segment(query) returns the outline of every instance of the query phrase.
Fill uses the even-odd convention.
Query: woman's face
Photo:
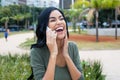
[[[52,11],[49,17],[49,20],[48,25],[51,30],[56,32],[57,34],[57,39],[63,39],[66,35],[67,37],[66,24],[66,23],[63,16],[62,15],[58,10],[53,10],[55,11]]]

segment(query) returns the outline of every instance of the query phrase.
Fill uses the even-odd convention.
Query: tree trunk
[[[17,24],[19,27],[19,20],[17,20]]]
[[[76,27],[75,22],[76,24],[74,17],[72,20],[72,24],[74,32],[76,32]]]
[[[98,42],[99,41],[98,36],[98,18],[99,12],[98,14],[98,10],[97,8],[95,12],[97,13],[95,13],[96,17],[96,42]]]
[[[8,27],[8,20],[6,20],[5,23],[5,29],[9,28]]]
[[[28,28],[28,23],[26,18],[25,20],[25,26],[24,27],[26,31]]]
[[[117,26],[118,28],[117,21],[117,8],[115,8],[115,23],[116,21],[115,28],[115,38],[117,41]]]

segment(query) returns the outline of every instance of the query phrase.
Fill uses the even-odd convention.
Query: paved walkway
[[[120,80],[120,69],[119,71],[120,65],[120,61],[119,63],[120,59],[120,50],[100,50],[96,51],[98,50],[94,51],[81,51],[80,49],[80,57],[82,61],[83,59],[86,60],[90,59],[91,60],[100,60],[103,65],[103,74],[107,75],[106,80]],[[31,38],[35,35],[32,33],[25,33],[23,34],[16,35],[10,36],[8,38],[8,42],[6,42],[4,38],[0,39],[0,54],[4,55],[10,53],[14,54],[21,53],[19,54],[29,53],[29,50],[23,50],[18,47],[18,45],[26,40],[26,39]]]
[[[120,65],[120,50],[97,50],[93,51],[80,51],[80,56],[81,60],[85,59],[83,60],[90,60],[88,59],[93,60],[100,60],[103,66],[103,74],[107,75],[106,78],[106,80],[120,80],[120,69],[119,71]]]
[[[23,54],[28,52],[30,50],[24,50],[19,48],[19,45],[24,42],[29,38],[33,38],[34,34],[35,33],[23,33],[25,34],[20,34],[16,35],[8,36],[8,41],[6,42],[4,38],[1,38],[0,41],[0,54],[5,55],[10,53],[13,54],[17,54],[18,53]]]
[[[115,36],[115,28],[99,28],[98,30],[98,34],[102,36]],[[96,33],[96,29],[94,28],[92,29],[86,29],[88,34],[93,35],[97,34]],[[117,28],[117,36],[120,36],[120,28]]]

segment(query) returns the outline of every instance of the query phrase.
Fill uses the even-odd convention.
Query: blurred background
[[[16,31],[26,29],[32,30],[35,27],[38,14],[40,13],[42,9],[46,7],[53,6],[61,9],[64,11],[65,15],[67,18],[69,26],[74,26],[74,28],[76,28],[75,26],[80,26],[80,28],[96,28],[97,24],[98,25],[98,28],[115,28],[116,23],[119,28],[120,26],[120,15],[119,0],[118,1],[117,3],[117,0],[105,0],[102,2],[99,1],[98,4],[95,4],[94,0],[0,0],[0,32],[4,31],[5,28],[9,28],[12,31]],[[95,19],[97,18],[97,20]],[[95,22],[97,21],[97,23]],[[96,16],[97,14],[97,17]]]
[[[40,13],[44,8],[52,6],[61,9],[64,13],[67,20],[68,27],[70,34],[69,40],[72,41],[76,42],[78,46],[81,59],[81,62],[85,79],[86,80],[120,80],[120,74],[119,70],[120,64],[119,65],[120,53],[120,0],[0,0],[0,80],[26,80],[29,76],[31,73],[30,63],[29,58],[30,58],[29,54],[31,44],[34,44],[36,41],[36,36],[35,34],[37,22],[37,18]],[[9,31],[9,35],[8,40],[4,40],[4,33],[7,29]]]

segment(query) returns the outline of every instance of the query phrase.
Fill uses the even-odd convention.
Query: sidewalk
[[[88,59],[93,60],[100,60],[102,65],[103,65],[103,74],[107,75],[106,78],[106,80],[120,80],[120,69],[119,71],[120,65],[120,61],[119,63],[120,59],[120,50],[97,50],[93,51],[80,51],[80,56],[81,60],[85,59],[83,60],[90,60]]]
[[[103,66],[103,74],[107,75],[106,80],[120,80],[120,72],[119,67],[120,69],[120,62],[119,64],[120,58],[120,50],[99,50],[91,51],[93,50],[89,51],[80,51],[82,50],[79,51],[81,60],[84,60],[82,59],[86,60],[90,59],[91,60],[100,60]],[[8,38],[8,42],[6,42],[4,38],[0,39],[0,55],[5,55],[9,53],[14,54],[20,53],[19,56],[20,54],[29,53],[29,50],[23,50],[18,47],[18,45],[25,41],[27,40],[25,39],[31,38],[35,35],[32,33],[23,33],[25,34],[21,34],[10,36]]]
[[[0,41],[0,54],[5,55],[10,53],[13,54],[17,54],[18,53],[23,54],[28,52],[28,50],[24,50],[19,48],[18,46],[22,43],[24,42],[29,38],[33,38],[34,34],[35,33],[23,33],[25,34],[20,34],[16,35],[8,36],[8,41],[6,42],[4,38],[1,38]]]

